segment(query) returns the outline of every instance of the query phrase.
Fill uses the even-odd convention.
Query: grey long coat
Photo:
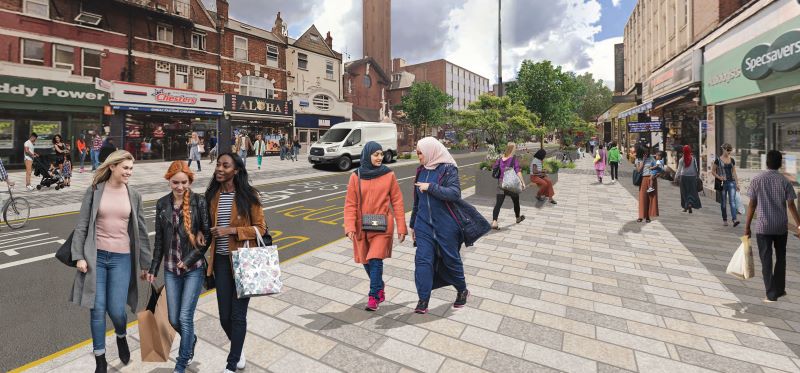
[[[95,190],[90,186],[85,193],[72,241],[72,259],[77,260],[86,260],[88,265],[87,273],[77,272],[74,281],[70,298],[72,303],[88,308],[94,308],[96,292],[96,274],[97,258],[96,235],[96,217],[104,189],[106,183],[100,183]],[[142,198],[139,193],[128,186],[128,195],[130,200],[131,212],[128,228],[131,250],[131,279],[128,291],[127,304],[135,314],[138,303],[137,277],[141,270],[149,270],[152,259],[152,251],[150,247],[144,218]]]

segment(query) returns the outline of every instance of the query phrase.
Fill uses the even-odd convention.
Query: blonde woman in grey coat
[[[114,325],[119,356],[124,365],[130,361],[130,353],[126,338],[127,321],[125,310],[126,303],[135,314],[138,302],[137,281],[137,267],[141,270],[140,279],[146,278],[152,259],[144,217],[142,200],[140,194],[127,185],[133,170],[133,156],[127,151],[119,150],[110,154],[96,172],[92,184],[85,193],[72,242],[72,258],[77,261],[77,272],[72,289],[70,302],[90,309],[90,322],[96,365],[95,372],[104,373],[108,370],[105,354],[106,313]]]

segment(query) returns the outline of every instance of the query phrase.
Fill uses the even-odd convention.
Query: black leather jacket
[[[182,214],[179,222],[178,233],[181,238],[181,256],[185,265],[190,266],[203,258],[211,240],[209,211],[204,196],[193,192],[190,197],[190,213],[192,221],[191,228],[195,235],[203,234],[206,245],[199,245],[195,248],[191,247],[187,234],[184,228]],[[156,207],[155,232],[155,240],[152,264],[149,271],[150,274],[157,275],[161,262],[173,244],[173,226],[172,221],[173,197],[171,193],[157,200]]]

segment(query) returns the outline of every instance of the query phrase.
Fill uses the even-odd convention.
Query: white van
[[[315,143],[311,145],[308,158],[309,162],[315,165],[336,163],[337,168],[342,171],[349,170],[354,163],[359,163],[362,149],[367,142],[374,141],[382,146],[384,154],[384,163],[391,163],[397,155],[397,131],[395,123],[387,123],[356,121],[354,122],[345,122],[334,125]]]

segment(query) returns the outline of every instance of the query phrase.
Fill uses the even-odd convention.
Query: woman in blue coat
[[[457,164],[444,146],[434,137],[426,137],[418,142],[417,151],[421,165],[417,171],[417,178],[415,183],[414,202],[410,225],[413,230],[412,237],[417,246],[415,260],[415,279],[419,300],[414,312],[421,314],[428,313],[428,304],[432,289],[447,285],[453,285],[458,293],[454,305],[455,309],[462,307],[466,304],[469,293],[466,283],[459,249],[463,241],[461,232],[451,208],[448,204],[460,200],[461,194]]]

